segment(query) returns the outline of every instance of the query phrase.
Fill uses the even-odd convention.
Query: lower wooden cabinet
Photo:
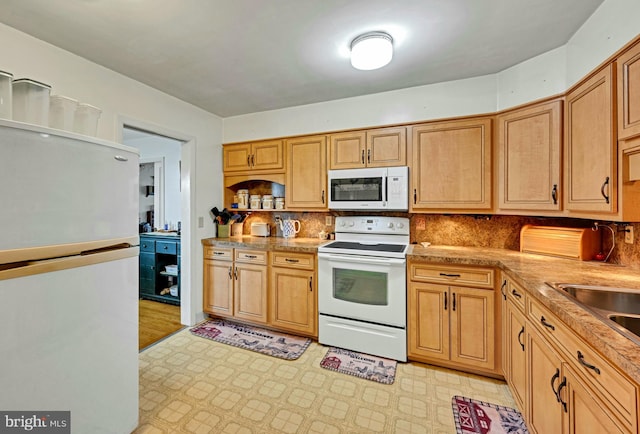
[[[408,313],[408,355],[410,359],[476,372],[498,374],[498,365],[496,355],[499,342],[496,325],[496,293],[493,287],[493,269],[455,268],[430,264],[409,262]],[[466,287],[457,284],[468,284],[472,282],[482,287]]]
[[[269,289],[270,298],[269,323],[275,327],[306,335],[317,336],[317,288],[315,272],[315,262],[314,255],[308,254],[271,252],[271,263]]]
[[[204,246],[203,292],[203,311],[214,315],[236,319],[313,337],[317,337],[317,303],[316,262],[314,253],[267,252],[262,250],[252,250]]]

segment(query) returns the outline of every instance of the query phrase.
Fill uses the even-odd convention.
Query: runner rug
[[[475,400],[459,396],[453,396],[452,403],[453,412],[457,434],[528,434],[527,428],[520,412],[516,409]]]
[[[301,356],[311,343],[311,339],[296,336],[272,331],[252,326],[243,325],[220,319],[214,319],[194,327],[189,330],[195,335],[222,343],[254,351],[271,356],[289,360],[295,360]]]
[[[385,384],[392,384],[395,379],[397,361],[333,347],[331,347],[320,363],[321,367],[327,369],[346,374]]]

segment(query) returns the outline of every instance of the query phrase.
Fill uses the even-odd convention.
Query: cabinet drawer
[[[466,286],[494,288],[494,270],[482,268],[470,268],[455,266],[432,265],[420,263],[410,263],[410,280],[424,282],[429,282],[445,284],[452,284],[458,286]]]
[[[311,270],[315,269],[315,255],[308,253],[277,252],[271,252],[271,263],[273,266],[303,269]]]
[[[267,263],[267,252],[260,250],[249,250],[235,249],[235,261],[244,263],[265,264]]]
[[[204,259],[211,259],[231,261],[233,260],[233,248],[224,248],[213,246],[204,246],[203,251],[203,255]]]
[[[525,309],[526,299],[526,292],[519,286],[514,283],[510,280],[507,280],[507,288],[505,288],[505,291],[509,300],[511,300],[514,305],[517,306],[520,311],[524,313]]]
[[[156,241],[156,252],[159,253],[173,254],[177,254],[177,243],[172,241]]]
[[[633,383],[616,370],[610,363],[603,358],[591,347],[574,334],[572,330],[562,322],[550,311],[533,300],[529,299],[528,303],[529,309],[529,318],[544,335],[564,353],[566,359],[580,375],[588,379],[589,383],[612,409],[618,411],[620,416],[634,432],[636,427],[637,391]]]
[[[155,252],[155,240],[150,240],[141,238],[140,241],[140,251],[143,252]]]

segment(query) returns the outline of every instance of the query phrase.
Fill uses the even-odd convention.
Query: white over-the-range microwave
[[[408,211],[408,166],[399,167],[345,169],[328,171],[329,208],[337,210],[389,210]]]

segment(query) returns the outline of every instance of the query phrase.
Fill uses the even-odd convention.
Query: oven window
[[[388,273],[347,269],[333,268],[333,297],[339,300],[368,305],[378,305],[383,306],[388,305]]]
[[[331,179],[331,197],[333,201],[382,201],[382,177],[377,177],[373,178],[355,178]]]

